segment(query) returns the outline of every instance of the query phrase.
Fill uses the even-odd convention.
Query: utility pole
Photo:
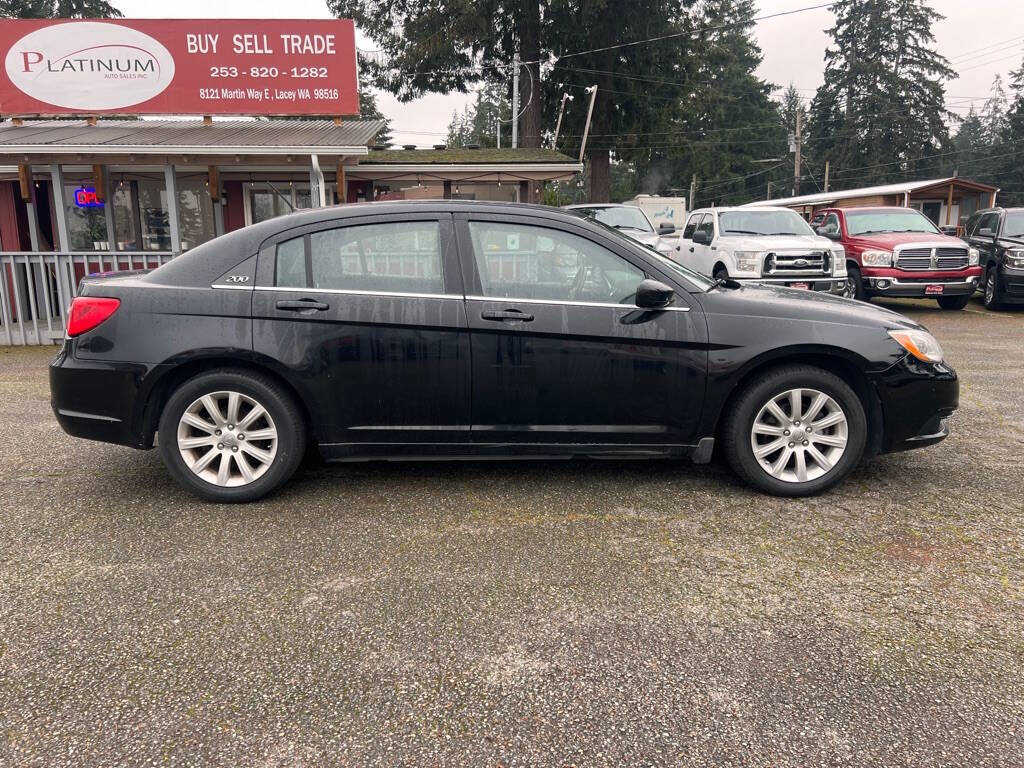
[[[690,187],[690,195],[688,203],[689,207],[691,211],[696,208],[696,204],[695,200],[697,181],[697,175],[693,174]]]
[[[829,190],[830,162],[826,160],[824,175],[824,191],[826,194]]]
[[[520,63],[518,51],[514,54],[513,63],[512,109],[511,148],[518,148],[518,130],[519,108],[519,75]]]
[[[799,195],[799,189],[801,174],[801,112],[798,108],[796,112],[795,137],[794,183],[793,190],[793,196]]]
[[[564,111],[566,101],[570,101],[574,98],[567,93],[563,92],[561,99],[559,113],[553,140],[552,145],[552,149],[557,148],[557,142]]]
[[[592,114],[596,97],[598,87],[596,84],[586,89],[591,95],[590,103],[588,109],[587,117],[579,157],[579,162],[582,163],[590,126]]]

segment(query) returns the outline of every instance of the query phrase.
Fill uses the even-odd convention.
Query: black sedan
[[[435,201],[360,204],[293,214],[221,236],[148,273],[91,276],[84,281],[70,311],[66,340],[50,369],[53,408],[60,425],[71,435],[141,448],[158,445],[171,475],[198,495],[213,501],[254,501],[287,481],[310,446],[330,460],[502,457],[688,457],[699,463],[711,461],[716,446],[743,480],[767,493],[795,496],[819,492],[843,480],[865,457],[933,444],[948,435],[946,419],[958,405],[958,381],[936,341],[922,326],[896,313],[840,298],[794,289],[708,280],[595,221],[540,206]]]

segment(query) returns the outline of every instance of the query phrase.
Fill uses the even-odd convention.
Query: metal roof
[[[367,157],[360,161],[360,165],[417,165],[421,164],[440,165],[489,165],[540,164],[564,164],[579,165],[578,161],[554,149],[540,148],[480,148],[474,149],[460,147],[446,149],[384,150],[375,150]]]
[[[337,125],[331,120],[276,120],[214,121],[209,125],[197,120],[98,120],[94,126],[82,121],[50,120],[28,121],[19,126],[9,122],[0,123],[0,153],[72,154],[81,153],[122,155],[129,152],[140,154],[284,154],[288,153],[365,154],[368,146],[384,125],[382,120],[344,121]]]
[[[941,178],[838,191],[834,190],[828,192],[792,197],[753,201],[741,207],[782,206],[787,207],[828,203],[840,200],[863,197],[914,193],[919,190],[954,182],[975,188],[997,191],[996,187],[958,177]]]

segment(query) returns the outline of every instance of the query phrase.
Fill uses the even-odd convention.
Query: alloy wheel
[[[203,395],[191,403],[180,418],[177,431],[177,447],[186,467],[201,479],[219,487],[238,487],[252,483],[268,471],[277,456],[278,433],[272,417],[265,407],[252,397],[235,391],[219,391]]]
[[[814,480],[828,473],[839,462],[846,450],[849,436],[849,429],[846,415],[835,399],[823,392],[808,388],[797,388],[780,393],[764,404],[755,417],[750,435],[751,447],[759,466],[772,477],[785,482],[800,483]]]
[[[857,293],[855,284],[852,278],[848,278],[843,285],[841,295],[846,298],[855,299]]]
[[[985,285],[985,304],[989,306],[994,304],[996,289],[996,275],[994,269],[990,269],[988,273]]]

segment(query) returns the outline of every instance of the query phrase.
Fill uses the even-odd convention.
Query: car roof
[[[583,204],[573,204],[562,206],[563,209],[570,210],[588,208],[627,208],[640,210],[637,206],[632,206],[620,203],[585,203]]]
[[[449,213],[470,212],[503,214],[514,213],[531,214],[536,217],[563,221],[577,226],[592,227],[596,233],[605,234],[605,229],[578,214],[545,205],[483,201],[432,199],[408,201],[379,201],[345,204],[297,211],[260,222],[220,236],[187,251],[151,273],[157,282],[186,286],[207,286],[227,271],[255,253],[267,239],[288,231],[309,225],[369,216],[420,212]]]

